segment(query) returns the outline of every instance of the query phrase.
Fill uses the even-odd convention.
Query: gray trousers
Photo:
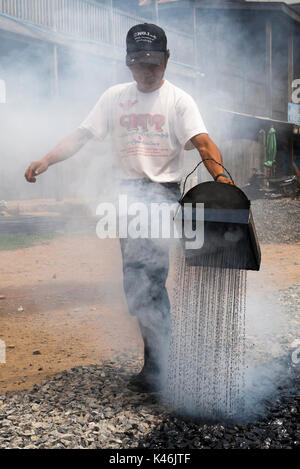
[[[120,242],[123,261],[123,281],[129,312],[137,318],[144,342],[145,362],[146,371],[159,372],[165,355],[167,351],[171,325],[170,314],[170,304],[166,284],[169,268],[169,240],[121,238]],[[129,192],[134,190],[137,198],[149,205],[152,201],[173,203],[179,200],[180,194],[178,184],[160,184],[144,181],[131,183],[129,189],[128,182],[125,186]]]

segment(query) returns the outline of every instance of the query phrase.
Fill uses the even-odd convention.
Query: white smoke
[[[102,143],[93,140],[74,157],[50,169],[39,177],[36,184],[28,184],[24,178],[24,171],[30,162],[41,158],[57,144],[59,140],[72,131],[80,124],[105,89],[117,82],[131,81],[131,77],[123,61],[117,63],[75,49],[58,46],[58,95],[54,96],[53,57],[52,45],[46,46],[39,43],[25,45],[16,38],[12,41],[7,40],[1,51],[0,79],[5,82],[5,103],[0,105],[1,132],[0,187],[0,199],[28,199],[40,197],[56,197],[62,187],[67,196],[83,198],[109,198],[115,185],[113,160],[109,141]],[[246,322],[246,333],[249,350],[246,357],[246,409],[262,410],[264,397],[271,395],[282,372],[281,366],[273,364],[273,359],[284,355],[278,335],[284,333],[285,317],[281,311],[274,309],[274,303],[264,301],[251,293],[248,299]],[[199,54],[199,68],[203,67],[203,72],[209,69],[209,74],[198,75],[198,87],[196,91],[192,76],[176,73],[176,67],[167,69],[166,78],[189,92],[198,100],[212,138],[222,145],[219,135],[224,135],[230,126],[230,119],[221,117],[216,123],[211,105],[221,103],[222,107],[231,106],[233,96],[218,87],[219,80],[225,80],[224,76],[216,76],[215,54],[213,52],[204,65]],[[252,50],[248,55],[240,46],[247,39],[244,26],[227,16],[227,26],[234,46],[232,50],[240,50],[240,54],[235,59],[241,67],[246,60],[253,61]],[[187,156],[186,173],[200,157],[195,151]],[[214,76],[217,87],[210,93],[205,92],[207,83]],[[170,40],[171,62],[176,50],[181,45]],[[186,62],[193,62],[193,51],[185,49]],[[225,166],[230,170],[233,164],[229,151]],[[206,43],[198,44],[199,49],[213,46]],[[226,54],[222,58],[218,57],[218,66],[221,60],[226,62],[228,58]],[[137,299],[143,291],[136,291]],[[165,18],[163,26],[169,27]],[[123,52],[125,57],[125,35]],[[143,288],[150,287],[144,283]]]

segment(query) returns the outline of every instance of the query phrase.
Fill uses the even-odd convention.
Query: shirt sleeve
[[[184,94],[178,100],[176,104],[175,113],[175,129],[176,135],[179,141],[183,146],[186,145],[189,140],[196,135],[203,133],[208,133],[197,105],[191,96]]]
[[[102,95],[94,107],[87,116],[84,120],[79,126],[79,128],[88,129],[97,139],[102,140],[106,137],[109,131],[109,122],[110,100],[110,93],[107,89]]]

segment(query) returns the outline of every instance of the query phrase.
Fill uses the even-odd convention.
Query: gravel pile
[[[289,198],[279,198],[277,199],[261,199],[252,201],[251,204],[256,230],[260,243],[283,243],[288,244],[300,242],[300,200],[293,200]]]
[[[159,402],[159,394],[137,394],[125,388],[130,374],[137,371],[137,359],[123,359],[122,363],[106,362],[100,365],[92,365],[85,367],[78,367],[57,374],[53,380],[33,387],[30,391],[12,392],[0,397],[0,448],[24,448],[28,449],[47,448],[92,448],[96,449],[161,448],[185,449],[200,448],[300,448],[300,425],[299,421],[300,401],[299,373],[293,368],[290,383],[278,390],[278,395],[265,403],[267,412],[265,417],[246,425],[222,424],[212,424],[192,421],[175,415]]]
[[[0,448],[124,448],[138,446],[139,439],[157,425],[161,420],[154,395],[138,395],[126,389],[126,384],[131,374],[137,371],[137,365],[136,360],[128,360],[122,365],[111,362],[106,362],[100,365],[91,365],[87,367],[78,367],[57,374],[53,380],[35,386],[29,391],[12,392],[0,397]]]
[[[272,400],[265,401],[265,417],[244,425],[226,424],[211,424],[184,420],[177,417],[164,417],[163,422],[141,442],[141,446],[153,448],[212,449],[300,449],[300,425],[299,421],[300,399],[299,372],[298,377],[294,376],[286,386],[278,389],[278,394],[273,396]]]

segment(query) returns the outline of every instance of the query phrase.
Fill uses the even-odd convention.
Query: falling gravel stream
[[[243,397],[245,349],[245,312],[246,290],[246,271],[238,269],[232,269],[217,267],[188,266],[186,262],[184,256],[178,246],[175,255],[176,261],[172,319],[172,335],[169,354],[167,395],[172,407],[190,415],[213,419],[240,416],[243,411]],[[234,253],[229,252],[221,255],[233,257]],[[211,265],[208,258],[203,264]]]

